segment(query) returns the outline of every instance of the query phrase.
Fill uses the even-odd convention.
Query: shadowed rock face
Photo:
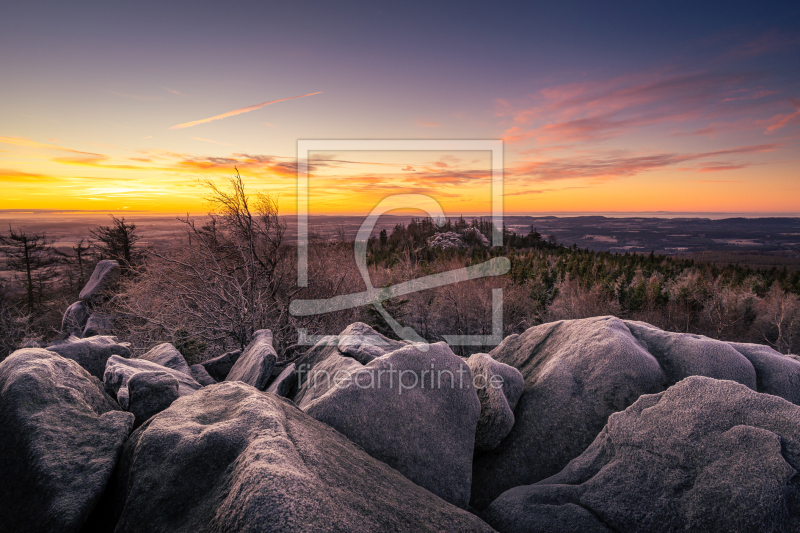
[[[150,361],[160,365],[183,373],[190,376],[192,375],[189,366],[181,353],[170,343],[163,343],[156,346],[140,357],[139,359]]]
[[[307,394],[300,406],[305,412],[341,432],[371,455],[398,470],[411,480],[457,506],[466,508],[469,500],[472,460],[477,422],[480,415],[480,403],[472,383],[470,368],[443,343],[435,343],[423,351],[415,345],[409,345],[372,360],[368,365],[362,365],[353,359],[334,355],[317,364],[311,373],[322,371],[333,362],[336,372],[330,374],[332,386],[311,402]],[[340,377],[351,376],[350,383],[340,380],[337,387],[337,371]]]
[[[778,395],[795,402],[799,400],[800,370],[796,361],[765,347],[727,343],[696,335],[666,332],[642,322],[623,321],[613,317],[598,317],[589,319],[557,322],[534,327],[522,334],[509,336],[490,354],[497,360],[519,369],[525,380],[524,391],[515,411],[515,427],[496,449],[479,455],[476,459],[473,474],[472,506],[481,510],[502,492],[516,486],[532,484],[556,473],[586,449],[600,431],[611,414],[623,410],[643,394],[661,392],[674,383],[691,375],[699,375],[738,382],[754,390]]]
[[[740,384],[703,377],[689,377],[660,394],[643,396],[625,411],[611,416],[606,426],[589,448],[559,473],[534,485],[518,487],[505,492],[484,512],[484,518],[501,532],[528,531],[568,531],[566,525],[596,518],[611,531],[764,531],[800,531],[800,407],[775,396],[757,393]]]
[[[128,381],[136,374],[140,372],[165,372],[173,376],[178,381],[178,392],[182,396],[191,394],[202,387],[192,377],[176,370],[170,369],[152,362],[140,359],[126,359],[116,356],[112,356],[108,359],[104,375],[104,388],[110,395],[114,396],[123,408],[127,409],[129,400]]]
[[[260,390],[264,390],[271,376],[271,373],[277,359],[277,355],[272,345],[272,334],[270,330],[260,330],[254,333],[253,339],[233,366],[224,381],[241,381],[255,387]]]
[[[492,531],[482,520],[445,502],[368,455],[336,431],[306,415],[288,402],[240,382],[226,382],[204,388],[189,397],[183,397],[135,431],[125,447],[115,486],[119,519],[116,532],[187,531],[287,532],[298,531]]]
[[[736,381],[756,390],[757,385],[755,369],[746,358],[727,343],[699,335],[667,332],[643,322],[625,321],[626,326],[647,351],[655,357],[668,377],[669,383],[673,384],[687,377],[697,375]]]
[[[127,382],[128,392],[128,403],[127,410],[135,415],[134,427],[138,427],[151,417],[169,407],[179,396],[179,385],[174,376],[166,372],[159,371],[153,372],[148,371],[135,373]]]
[[[93,305],[100,303],[107,291],[111,289],[118,280],[121,272],[119,264],[115,261],[111,260],[103,260],[98,262],[89,280],[79,294],[79,298],[91,309]]]
[[[128,359],[131,355],[129,343],[119,343],[116,336],[97,336],[85,339],[71,336],[63,342],[46,348],[48,350],[75,361],[91,374],[99,379],[103,379],[106,363],[110,356],[115,355]]]
[[[476,431],[475,452],[490,450],[496,448],[512,429],[515,421],[513,411],[523,391],[524,381],[520,372],[513,367],[494,360],[487,354],[474,354],[466,361],[472,372],[473,381],[481,406],[481,412]]]
[[[199,384],[203,386],[212,385],[218,383],[208,373],[203,365],[199,364],[190,366],[191,375]]]
[[[0,531],[51,531],[68,532],[79,531],[104,491],[133,423],[133,415],[120,411],[113,400],[106,395],[100,382],[75,362],[43,349],[22,349],[12,354],[0,364],[0,478]]]
[[[281,372],[270,384],[265,391],[283,397],[288,397],[297,385],[296,368],[294,362],[285,367]]]
[[[496,449],[477,455],[473,468],[472,507],[483,509],[504,491],[515,486],[531,484],[556,473],[586,449],[602,429],[609,415],[626,408],[642,395],[662,391],[667,384],[667,378],[656,359],[639,344],[622,321],[611,316],[592,319],[556,322],[531,328],[521,335],[511,335],[489,354],[496,360],[517,368],[525,379],[524,391],[514,411],[515,423],[510,433]]]
[[[242,350],[236,350],[205,361],[202,364],[211,377],[218,381],[224,381],[238,359],[241,356]]]
[[[764,345],[740,343],[728,343],[732,347],[748,359],[755,369],[757,381],[757,391],[781,397],[795,404],[800,405],[800,360],[780,353],[770,347]]]

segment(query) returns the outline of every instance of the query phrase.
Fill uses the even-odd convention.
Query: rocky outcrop
[[[795,404],[800,405],[800,360],[780,353],[768,346],[763,345],[739,343],[728,343],[731,347],[748,359],[753,366],[756,374],[757,388],[759,392],[770,394],[781,397]]]
[[[91,313],[81,300],[70,305],[65,312],[62,319],[61,332],[65,334],[78,337],[82,336],[85,327]]]
[[[606,423],[608,416],[631,405],[639,396],[662,391],[668,384],[668,378],[655,358],[645,350],[622,321],[611,316],[590,319],[555,322],[531,328],[522,334],[508,337],[490,353],[493,359],[518,369],[526,381],[523,392],[514,412],[515,422],[513,429],[496,449],[477,455],[473,471],[472,504],[476,509],[483,509],[500,494],[513,487],[537,482],[558,472],[588,447]]]
[[[800,407],[772,395],[760,394],[738,383],[702,377],[689,377],[660,394],[645,395],[623,412],[612,415],[604,429],[587,450],[556,475],[534,485],[512,488],[495,500],[483,514],[488,523],[502,532],[527,531],[573,531],[573,524],[587,524],[579,530],[627,532],[642,531],[744,531],[777,532],[800,531]]]
[[[296,368],[294,363],[291,363],[284,368],[280,373],[267,387],[266,392],[274,394],[283,397],[288,397],[295,389],[297,385],[297,381]]]
[[[127,410],[135,415],[135,422],[134,427],[138,427],[154,415],[166,409],[180,396],[178,381],[169,373],[161,371],[136,372],[127,382],[128,396]]]
[[[466,508],[469,500],[472,460],[477,422],[480,415],[480,403],[472,383],[469,367],[443,343],[425,345],[426,351],[415,345],[406,346],[362,365],[354,359],[333,355],[316,365],[306,379],[315,380],[323,370],[327,373],[319,381],[331,381],[327,390],[310,401],[306,396],[300,406],[304,411],[342,433],[372,456],[395,468],[411,480],[457,506]]]
[[[520,372],[513,367],[496,361],[489,354],[473,354],[466,362],[470,368],[474,385],[481,405],[481,411],[476,431],[475,452],[491,450],[497,447],[508,434],[514,426],[514,410],[523,390],[524,380]]]
[[[224,381],[230,371],[241,355],[242,351],[240,350],[235,350],[205,361],[201,363],[212,378],[213,378],[217,381]]]
[[[113,355],[127,358],[131,357],[130,343],[120,343],[115,336],[96,336],[83,339],[71,336],[64,341],[45,348],[62,356],[75,361],[92,375],[102,380],[108,358]]]
[[[119,515],[116,532],[197,531],[275,532],[292,531],[492,531],[482,520],[445,502],[369,455],[331,428],[311,418],[286,401],[240,382],[225,382],[205,388],[188,397],[182,397],[135,432],[125,447],[115,484]]]
[[[192,375],[190,368],[183,356],[171,343],[163,343],[156,346],[138,358],[140,359],[150,361],[160,365],[183,373],[187,375]]]
[[[796,403],[800,396],[796,384],[800,384],[800,369],[794,360],[764,347],[723,342],[698,335],[667,332],[642,322],[623,321],[613,317],[598,317],[589,319],[557,322],[535,327],[518,336],[512,335],[491,352],[493,358],[520,370],[525,380],[524,392],[515,411],[515,427],[496,449],[481,454],[476,458],[473,483],[472,505],[478,509],[484,508],[501,493],[515,486],[532,484],[556,473],[586,449],[605,424],[608,416],[629,406],[642,394],[656,393],[689,376],[696,375],[738,382],[756,391],[779,395]]]
[[[122,412],[103,390],[102,385],[76,362],[44,349],[23,349],[11,354],[0,365],[0,488],[0,529],[4,531],[45,531],[76,532],[80,530],[105,489],[133,423],[133,415]]]
[[[129,406],[129,400],[128,381],[136,374],[140,372],[165,372],[173,376],[178,381],[178,389],[180,396],[189,395],[200,389],[201,385],[190,376],[181,372],[167,368],[152,362],[140,359],[126,359],[113,355],[107,361],[103,382],[105,390],[111,395],[116,398],[120,406],[127,410]]]
[[[212,385],[217,383],[217,381],[209,375],[204,366],[200,364],[197,364],[190,367],[191,376],[202,386]]]
[[[356,322],[349,326],[338,335],[338,345],[339,351],[343,354],[351,357],[363,365],[367,364],[374,359],[394,350],[399,349],[409,344],[408,342],[393,340],[379,333],[367,324],[360,322]]]
[[[302,410],[325,394],[333,387],[332,376],[337,375],[347,375],[355,373],[363,367],[359,362],[343,353],[338,348],[338,336],[326,336],[295,362],[298,381],[296,392],[290,397]]]
[[[252,340],[226,376],[225,381],[241,381],[255,387],[260,390],[264,390],[271,376],[271,373],[277,359],[277,355],[272,345],[272,332],[268,330],[260,330],[255,332]]]
[[[667,376],[670,385],[690,376],[703,376],[736,381],[756,390],[757,384],[755,369],[746,358],[727,343],[699,335],[667,332],[643,322],[625,321],[626,325],[634,336],[651,355],[657,360]]]
[[[89,280],[81,291],[79,297],[90,309],[104,300],[108,293],[118,281],[120,276],[121,270],[117,261],[111,260],[101,260],[97,264]]]

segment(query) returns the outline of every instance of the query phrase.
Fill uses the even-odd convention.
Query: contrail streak
[[[221,119],[256,110],[271,104],[288,100],[320,94],[322,92],[316,92],[303,95],[269,101],[231,111],[208,118],[199,120],[176,125],[169,128],[170,129],[183,129],[212,121]]]

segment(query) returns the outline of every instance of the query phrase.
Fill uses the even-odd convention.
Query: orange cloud
[[[180,124],[171,127],[168,129],[182,129],[217,120],[256,110],[268,105],[284,101],[320,94],[322,92],[316,92],[303,95],[269,101],[254,105],[238,109],[208,118]]]
[[[56,181],[59,179],[54,177],[36,173],[30,173],[7,169],[0,169],[0,181],[7,182],[5,181],[16,182],[31,182],[52,181]]]

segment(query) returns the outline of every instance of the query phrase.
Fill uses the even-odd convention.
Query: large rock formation
[[[489,354],[496,360],[517,368],[525,379],[524,391],[514,412],[515,422],[513,429],[497,448],[476,456],[473,473],[472,506],[480,510],[509,488],[533,483],[555,474],[586,449],[602,429],[609,415],[626,408],[642,395],[661,391],[667,386],[668,380],[658,361],[639,344],[622,321],[611,316],[591,319],[555,322],[531,328],[522,334],[509,336]]]
[[[133,415],[121,411],[105,393],[101,384],[77,363],[46,349],[22,349],[12,354],[0,364],[0,513],[0,531],[46,531],[75,532],[79,531],[105,489],[133,423]]]
[[[116,485],[119,514],[116,532],[197,531],[280,532],[289,531],[492,531],[480,519],[451,505],[406,479],[398,472],[371,457],[333,429],[309,417],[288,402],[239,382],[227,382],[207,387],[190,396],[179,399],[136,431],[125,447]]]
[[[535,327],[518,336],[509,336],[491,354],[496,360],[518,368],[525,379],[525,388],[515,412],[515,424],[508,436],[496,449],[476,457],[473,482],[472,505],[481,510],[501,493],[515,486],[532,484],[556,473],[586,449],[602,428],[610,414],[625,409],[641,395],[659,392],[685,377],[696,375],[735,381],[760,392],[768,392],[796,402],[800,394],[795,384],[800,384],[800,369],[794,360],[764,347],[726,343],[697,335],[666,332],[643,322],[623,321],[613,317],[598,317],[589,319],[557,322]]]
[[[242,350],[235,350],[205,361],[201,363],[212,378],[213,378],[217,381],[224,381],[227,376],[240,356],[241,356]]]
[[[338,430],[374,457],[397,469],[411,480],[457,506],[466,508],[469,500],[472,460],[477,422],[480,415],[480,403],[472,383],[469,367],[442,342],[426,346],[424,351],[417,345],[406,346],[375,359],[363,366],[354,359],[333,355],[316,365],[305,379],[329,382],[327,390],[310,401],[307,394],[300,407],[315,418]],[[323,379],[317,379],[320,372],[325,372]]]
[[[735,343],[729,343],[733,348],[747,358],[755,369],[757,382],[757,391],[778,396],[800,406],[800,359],[782,354],[768,346],[755,344]]]
[[[170,343],[163,343],[154,347],[138,358],[153,362],[160,365],[183,373],[191,376],[192,374],[189,366],[182,354]]]
[[[264,390],[271,376],[271,373],[277,359],[277,355],[272,345],[272,332],[268,330],[260,330],[255,332],[252,340],[233,366],[224,380],[229,381],[241,381],[251,385],[260,390]]]
[[[97,304],[101,303],[119,279],[121,271],[119,264],[113,260],[101,260],[97,264],[90,278],[78,296],[90,309]]]
[[[676,333],[664,331],[644,322],[626,321],[625,324],[633,335],[652,356],[658,361],[668,378],[669,384],[673,384],[687,377],[696,375],[736,381],[756,390],[757,384],[755,369],[747,359],[727,343],[699,335]]]
[[[62,356],[75,361],[91,374],[101,380],[103,379],[106,363],[110,356],[115,355],[125,358],[131,357],[130,343],[120,343],[115,336],[96,336],[84,339],[71,336],[64,341],[46,348]]]
[[[501,495],[483,514],[484,518],[501,532],[532,531],[555,532],[575,530],[570,525],[583,524],[580,530],[627,532],[644,531],[720,531],[798,532],[800,528],[800,408],[776,396],[757,393],[738,383],[702,377],[689,377],[662,393],[643,396],[624,412],[612,415],[604,429],[587,450],[556,475],[533,485],[514,488]]]
[[[513,428],[515,420],[513,412],[522,393],[524,385],[524,380],[520,372],[513,367],[496,361],[490,355],[478,353],[471,356],[467,361],[472,373],[473,381],[481,406],[481,412],[476,431],[475,452],[492,450],[497,447]]]
[[[104,375],[104,386],[106,391],[116,398],[118,402],[124,409],[128,409],[129,401],[128,381],[136,374],[140,372],[165,372],[171,375],[177,380],[179,393],[182,396],[191,394],[202,387],[191,376],[149,361],[138,359],[125,359],[114,355],[108,359]]]
[[[130,377],[127,384],[128,392],[128,401],[127,410],[135,415],[135,427],[138,427],[151,417],[169,407],[180,396],[178,382],[171,373],[160,371],[147,371],[137,373]]]

